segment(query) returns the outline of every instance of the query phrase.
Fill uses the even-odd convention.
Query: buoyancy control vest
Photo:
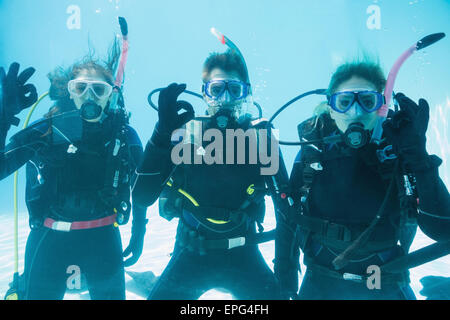
[[[104,187],[106,167],[106,151],[109,143],[110,129],[107,121],[102,124],[91,124],[86,121],[82,139],[56,145],[50,145],[40,150],[26,165],[26,202],[30,217],[30,228],[38,227],[42,225],[44,218],[49,217],[64,221],[79,221],[96,219],[114,214],[118,201],[126,203],[128,207],[128,215],[131,208],[130,201],[130,172],[129,163],[130,155],[127,147],[121,158],[123,172],[117,194],[110,194]]]
[[[265,213],[265,206],[264,197],[267,193],[265,182],[259,173],[259,165],[249,165],[231,166],[230,164],[215,164],[211,166],[204,163],[197,165],[180,165],[174,169],[159,198],[159,214],[169,221],[174,218],[180,218],[185,226],[213,238],[222,238],[245,233],[251,223],[256,222],[261,232]],[[209,128],[207,121],[193,120],[185,126],[195,128],[186,132],[190,139],[187,143],[193,146],[195,152],[203,148],[201,130]],[[211,189],[212,184],[223,189],[220,193],[215,191],[216,199],[208,199],[215,205],[207,204],[200,200],[202,189]],[[247,128],[253,131],[257,142],[261,133],[267,134],[259,130],[266,127],[266,120],[259,119],[249,123]],[[227,199],[229,192],[233,200]]]
[[[404,173],[401,169],[395,169],[396,156],[392,152],[392,147],[383,142],[379,145],[370,144],[359,150],[348,148],[342,144],[332,145],[321,143],[303,146],[301,151],[299,168],[302,184],[295,192],[299,193],[300,203],[294,219],[306,235],[300,245],[303,250],[307,250],[308,242],[313,236],[322,243],[344,250],[367,229],[371,222],[370,220],[356,222],[343,219],[337,221],[332,219],[315,216],[310,207],[310,197],[311,189],[316,178],[328,161],[344,158],[360,157],[370,170],[384,181],[386,186],[391,179],[394,184],[392,189],[398,192],[394,195],[398,200],[398,207],[400,212],[388,212],[378,224],[378,228],[384,223],[395,224],[396,230],[395,239],[379,239],[366,243],[364,249],[368,251],[376,251],[394,245],[399,241],[407,253],[417,229],[416,215],[417,211],[417,193],[415,189],[415,181],[413,175]],[[319,116],[311,118],[298,125],[298,133],[301,141],[320,139],[337,133],[337,128],[327,112]],[[385,197],[391,197],[387,193]]]

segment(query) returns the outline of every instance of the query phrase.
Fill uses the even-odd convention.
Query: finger
[[[181,84],[179,85],[175,83],[173,86],[169,86],[168,91],[168,103],[172,104],[171,105],[175,103],[178,98],[179,95],[185,90],[186,86],[186,84]]]
[[[29,67],[20,73],[17,79],[18,83],[22,85],[26,83],[34,73],[35,71],[36,70],[32,67]]]
[[[160,91],[158,99],[158,114],[164,113],[164,106],[166,105],[165,101],[166,101],[167,88],[165,88]]]
[[[137,257],[133,255],[133,256],[128,259],[124,261],[124,267],[128,267],[135,264],[137,261],[139,257]]]
[[[123,253],[123,257],[126,257],[130,255],[132,251],[130,244],[124,251]]]
[[[177,101],[177,111],[183,110],[187,111],[179,114],[178,113],[177,123],[177,127],[180,128],[181,127],[186,123],[194,118],[195,114],[194,110],[192,106],[189,102],[181,100],[182,101]]]
[[[30,106],[37,101],[38,96],[37,95],[37,91],[35,86],[31,84],[26,84],[28,85],[23,86],[21,92],[22,90],[22,99],[23,107],[28,107]]]
[[[172,83],[167,87],[165,89],[165,93],[167,97],[175,95],[174,94],[174,93],[176,90],[178,86],[178,84],[176,83]]]
[[[424,113],[429,114],[429,105],[427,101],[425,99],[421,98],[420,100],[419,98],[419,103],[418,108],[419,106],[419,111],[420,113]]]
[[[177,127],[179,128],[181,127],[188,122],[194,118],[194,114],[190,112],[185,112],[181,114],[180,114],[178,118],[178,123]]]
[[[411,122],[411,120],[410,118],[404,110],[403,110],[396,112],[392,117],[392,127],[393,129],[397,129],[401,127],[404,123]]]
[[[407,97],[402,93],[398,93],[395,97],[395,98],[398,102],[400,107],[400,110],[404,111],[410,119],[414,119],[415,116],[418,110],[418,106],[414,101]]]
[[[6,81],[11,83],[15,84],[20,66],[18,63],[15,62],[11,64],[7,75],[6,76]]]
[[[177,112],[181,110],[186,110],[188,112],[194,113],[194,110],[192,105],[188,102],[183,100],[179,100],[178,102],[177,100]]]
[[[385,121],[382,126],[383,126],[383,131],[384,131],[386,136],[393,138],[397,135],[398,130],[395,126],[394,122],[391,120],[387,121]]]
[[[161,90],[159,95],[158,102],[158,109],[163,111],[165,106],[169,103],[169,97],[174,87],[176,87],[177,83],[173,83]]]
[[[424,134],[427,130],[428,125],[429,121],[429,116],[430,108],[428,102],[424,99],[419,99],[419,107],[418,116],[421,120],[422,127],[421,129]]]
[[[178,99],[178,97],[186,88],[186,84],[179,84],[177,87],[177,88],[175,93],[177,97]]]

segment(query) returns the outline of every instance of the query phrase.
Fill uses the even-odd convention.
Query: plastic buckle
[[[76,153],[78,149],[75,145],[71,144],[70,144],[67,150],[67,153],[71,154],[75,154]]]
[[[310,167],[316,171],[320,171],[324,169],[323,168],[320,162],[313,162],[315,163],[311,163],[310,166]]]
[[[245,237],[236,237],[238,238],[234,238],[228,239],[228,249],[231,249],[237,247],[244,246],[245,244]]]
[[[332,238],[336,239],[340,241],[350,241],[351,239],[351,231],[346,228],[343,226],[328,221],[323,225],[322,229],[323,235],[328,238]]]
[[[355,274],[349,273],[344,273],[343,275],[343,279],[346,280],[357,282],[363,282],[364,280],[363,276]]]
[[[396,159],[397,157],[398,156],[393,153],[392,152],[389,156],[387,153],[393,149],[392,145],[389,145],[387,146],[381,150],[376,150],[376,154],[380,162],[383,163],[384,161],[389,160]]]
[[[68,232],[72,229],[71,228],[72,223],[70,222],[58,221],[54,221],[52,225],[52,230],[67,232]]]

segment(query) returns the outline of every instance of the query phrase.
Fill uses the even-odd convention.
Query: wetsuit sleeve
[[[23,131],[18,133],[12,137],[10,142],[5,147],[7,131],[2,130],[0,138],[0,180],[5,178],[17,170],[33,157],[40,148],[45,145],[44,141],[40,138],[42,134],[40,131],[32,130]]]
[[[297,225],[291,220],[292,210],[292,200],[289,185],[289,179],[281,151],[279,149],[279,167],[278,171],[275,175],[266,177],[266,182],[274,205],[276,220],[275,249],[275,255],[274,268],[275,274],[280,283],[282,291],[290,296],[296,294],[298,289],[299,252],[297,237]]]
[[[450,195],[445,185],[439,176],[438,167],[442,161],[436,156],[432,155],[429,159],[430,165],[425,169],[414,172],[416,180],[416,186],[419,202],[418,224],[423,232],[430,237],[438,241],[450,239]]]
[[[141,141],[138,135],[133,128],[129,127],[128,130],[129,134],[128,138],[128,142],[130,150],[130,171],[132,176],[131,179],[131,185],[133,186],[137,178],[136,170],[140,165],[142,161],[143,157],[143,149]],[[134,201],[134,194],[132,194],[132,207],[133,223],[146,223],[146,207],[141,205],[140,205],[138,201]]]
[[[171,144],[161,143],[153,136],[148,142],[146,146],[141,164],[136,171],[137,177],[135,185],[133,189],[133,200],[141,206],[147,207],[152,205],[158,198],[163,188],[166,181],[169,177],[172,171],[175,166],[172,162],[170,157],[171,151]]]

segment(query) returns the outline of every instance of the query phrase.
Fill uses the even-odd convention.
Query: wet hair
[[[327,95],[333,94],[340,85],[344,82],[350,79],[355,76],[362,78],[372,83],[375,87],[377,91],[381,93],[385,87],[386,81],[383,71],[378,61],[375,61],[368,58],[363,58],[365,59],[347,62],[339,66],[334,73],[331,78],[327,91]]]
[[[225,53],[216,53],[218,52],[211,53],[204,63],[203,67],[202,78],[205,83],[207,81],[210,74],[213,69],[218,68],[224,71],[229,72],[233,71],[237,73],[242,81],[249,82],[249,79],[244,62],[241,57],[232,50],[228,49]]]
[[[91,70],[103,77],[105,81],[114,86],[114,72],[117,67],[121,53],[119,44],[117,39],[114,39],[108,51],[107,60],[102,60],[97,57],[94,50],[90,45],[89,50],[87,55],[67,68],[60,66],[56,68],[47,75],[50,81],[49,97],[55,102],[46,115],[47,117],[74,109],[76,108],[70,97],[67,86],[69,81],[76,78],[83,70]]]
[[[355,76],[365,79],[373,84],[378,92],[382,92],[386,83],[386,78],[378,60],[370,57],[365,53],[363,58],[358,58],[354,60],[346,62],[340,65],[333,74],[326,92],[328,96],[332,95],[341,84]],[[314,110],[314,114],[318,116],[329,113],[330,109],[326,101],[320,103]]]

